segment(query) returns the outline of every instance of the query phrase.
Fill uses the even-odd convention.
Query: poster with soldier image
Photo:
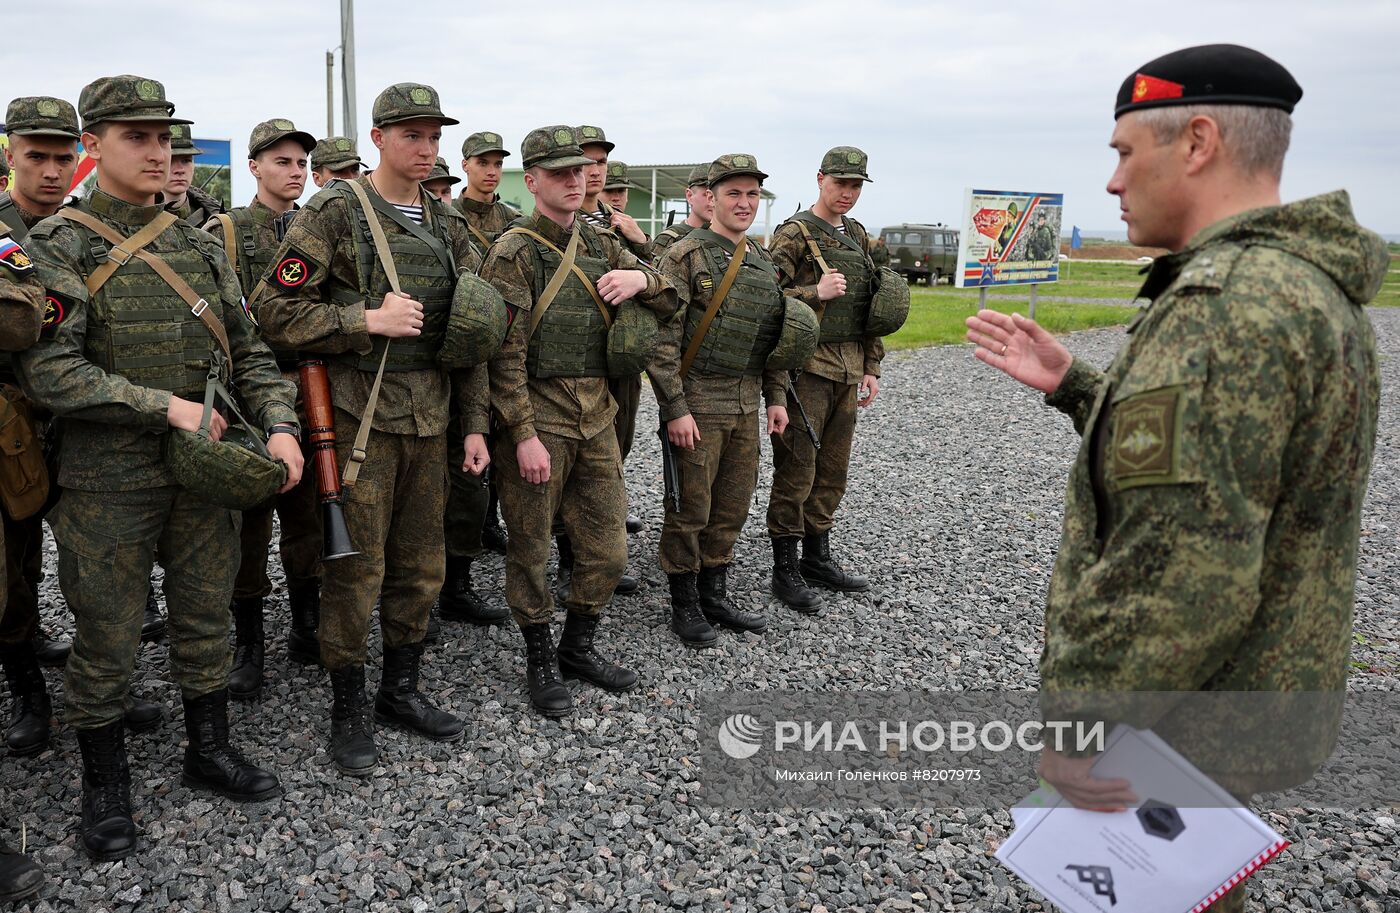
[[[1053,282],[1058,280],[1060,234],[1064,194],[980,190],[968,188],[965,194],[955,285],[962,289],[1017,284]]]

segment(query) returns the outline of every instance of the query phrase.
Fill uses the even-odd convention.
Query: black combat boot
[[[614,595],[621,596],[626,596],[631,595],[637,592],[640,585],[637,578],[624,572],[620,577],[614,589]]]
[[[447,560],[445,581],[439,596],[439,610],[442,618],[450,621],[467,622],[482,626],[500,624],[510,617],[509,609],[503,605],[491,606],[481,599],[472,586],[471,573],[472,558],[448,555]]]
[[[671,603],[671,629],[686,646],[701,649],[714,646],[718,638],[717,632],[701,612],[697,587],[697,578],[695,572],[668,574]]]
[[[625,526],[626,532],[630,535],[634,535],[640,533],[644,528],[644,524],[639,516],[628,514],[625,521]]]
[[[40,628],[31,640],[31,645],[35,656],[41,665],[48,667],[61,667],[65,665],[71,650],[71,643],[67,641],[51,638]]]
[[[198,697],[184,696],[183,701],[188,742],[184,757],[183,782],[187,787],[207,790],[232,800],[249,802],[270,799],[280,795],[282,791],[277,776],[250,763],[229,741],[228,704],[228,690],[221,689]]]
[[[702,568],[698,576],[698,593],[701,612],[711,624],[727,627],[733,630],[760,633],[766,630],[766,618],[761,614],[738,609],[727,597],[727,566]]]
[[[506,555],[508,543],[508,535],[500,521],[498,511],[498,499],[493,485],[490,495],[481,537],[483,547],[500,555]]]
[[[52,708],[42,670],[27,642],[6,647],[0,657],[11,692],[11,714],[5,737],[10,752],[18,757],[38,754],[48,747],[50,737]]]
[[[574,561],[574,555],[571,542],[567,536],[559,535],[555,537],[558,554],[558,558],[555,591],[555,597],[558,602],[566,602],[569,595]]]
[[[16,903],[36,895],[42,887],[44,879],[41,868],[29,857],[13,849],[7,844],[0,842],[0,905]]]
[[[634,671],[615,664],[597,651],[594,645],[594,636],[601,617],[594,615],[585,615],[571,610],[567,613],[558,648],[559,668],[561,672],[583,680],[609,691],[616,692],[628,691],[638,684],[638,676]]]
[[[320,614],[320,582],[316,579],[288,581],[288,598],[291,620],[287,641],[288,656],[292,661],[305,665],[319,665],[321,660],[318,634]]]
[[[546,717],[562,717],[571,714],[573,710],[572,696],[567,686],[563,683],[550,624],[546,622],[520,626],[527,649],[527,688],[533,707]]]
[[[159,605],[154,592],[156,582],[152,580],[148,591],[140,640],[142,644],[157,642],[165,638],[167,627],[166,622],[160,613]]]
[[[235,626],[235,646],[232,668],[228,681],[228,692],[235,700],[256,700],[259,696],[263,681],[264,657],[263,599],[258,597],[234,599],[232,609]]]
[[[869,589],[870,584],[866,577],[845,572],[831,557],[829,547],[829,532],[804,536],[803,542],[803,553],[799,566],[800,573],[808,582],[839,592],[863,592]]]
[[[440,641],[442,628],[438,616],[436,605],[430,609],[423,643],[430,646]]]
[[[119,721],[93,729],[77,729],[76,734],[83,761],[81,841],[86,852],[96,861],[110,861],[124,858],[134,851],[137,839],[137,830],[133,820],[130,793],[130,773],[126,757],[124,725]]]
[[[139,699],[134,695],[129,694],[127,704],[123,714],[123,718],[127,731],[135,733],[151,731],[159,727],[163,721],[163,709],[159,704]]]
[[[774,568],[772,574],[771,589],[774,595],[787,606],[803,614],[817,614],[825,604],[821,594],[807,585],[798,568],[797,546],[799,541],[797,537],[773,537],[772,542],[774,557]]]
[[[463,734],[465,724],[463,720],[434,706],[427,696],[418,690],[421,659],[423,648],[421,643],[392,648],[384,647],[381,683],[375,699],[374,718],[376,722],[393,725],[436,741],[450,742],[459,739]]]
[[[362,664],[329,671],[333,695],[331,727],[330,753],[334,762],[342,773],[353,776],[368,776],[378,761],[378,752],[366,714],[365,683],[365,670]]]

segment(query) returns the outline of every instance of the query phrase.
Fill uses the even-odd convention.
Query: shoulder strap
[[[793,219],[804,238],[811,254],[815,260],[823,275],[831,273],[832,269],[821,253],[820,249],[803,220]]]
[[[470,231],[479,242],[483,253],[490,247],[490,242],[485,234],[472,225],[468,219],[467,225]]]
[[[575,263],[580,236],[580,232],[576,228],[571,234],[570,239],[562,255],[560,265],[546,285],[532,309],[528,338],[533,337],[547,310],[566,280]]]
[[[680,371],[682,379],[687,376],[711,324],[736,279],[747,252],[747,237],[743,237],[738,244],[717,290],[703,316],[683,356]]]
[[[13,202],[11,196],[8,192],[0,193],[0,230],[7,230],[14,240],[24,242],[28,234],[28,227],[24,222],[18,208]]]
[[[222,230],[225,252],[232,264],[236,273],[241,273],[237,244],[237,235],[233,219],[228,213],[217,213],[214,218],[219,222]]]
[[[372,233],[377,225],[377,220],[373,218],[369,208],[382,214],[429,247],[447,271],[448,275],[455,277],[457,270],[455,261],[450,251],[440,238],[406,216],[398,209],[376,194],[372,197],[364,191],[363,187],[355,180],[347,183],[353,188],[362,205],[366,205],[366,214],[370,219]],[[426,217],[430,217],[430,202],[424,201],[423,210]],[[385,259],[387,248],[387,242],[384,250],[379,250],[380,259]],[[378,234],[383,234],[381,227]]]
[[[807,210],[794,215],[793,219],[802,227],[807,223],[815,225],[821,230],[835,238],[839,243],[864,256],[869,254],[864,247],[856,242],[849,234],[849,224],[845,234],[832,228],[830,224],[816,217]],[[804,230],[804,235],[810,240],[810,233]],[[847,221],[843,215],[843,224]]]
[[[90,214],[72,207],[66,207],[57,214],[61,217],[84,226],[114,245],[108,254],[108,262],[101,265],[87,280],[89,295],[95,294],[112,274],[134,256],[146,262],[185,302],[217,341],[231,368],[233,361],[227,333],[221,323],[209,313],[208,304],[183,278],[160,257],[144,249],[152,241],[167,228],[179,220],[176,215],[165,210],[130,238],[124,238],[116,231]]]
[[[562,263],[555,276],[551,278],[549,285],[554,285],[557,279],[561,288],[564,281],[559,277],[570,271],[582,282],[602,314],[606,324],[610,328],[612,324],[612,316],[593,283],[574,261],[575,257],[570,257],[566,265]],[[544,245],[562,258],[565,252],[537,232],[523,226],[515,226],[503,234],[523,234]],[[581,233],[581,228],[576,223],[569,245],[573,247]]]

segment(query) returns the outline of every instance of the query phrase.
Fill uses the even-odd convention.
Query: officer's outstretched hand
[[[464,455],[463,470],[473,475],[480,476],[487,468],[491,461],[485,435],[478,433],[472,433],[465,436],[464,443]]]
[[[616,269],[605,274],[598,280],[597,287],[600,294],[607,303],[617,304],[627,300],[644,290],[647,286],[647,275],[641,271],[634,269]]]
[[[1041,755],[1037,770],[1039,775],[1077,808],[1108,812],[1122,811],[1139,803],[1139,799],[1134,793],[1128,780],[1119,778],[1105,779],[1094,777],[1090,771],[1097,757],[1070,757],[1046,748]]]
[[[692,414],[688,414],[667,422],[667,432],[669,441],[675,446],[694,451],[696,445],[702,438]]]
[[[291,434],[276,433],[269,436],[267,446],[270,456],[275,460],[283,462],[287,468],[287,480],[278,491],[279,494],[288,492],[300,482],[304,468],[304,460],[300,444]]]
[[[167,420],[170,427],[195,433],[199,431],[203,414],[203,405],[172,395],[167,408]],[[227,428],[227,422],[216,410],[211,417],[210,440],[219,441]]]
[[[408,337],[420,335],[423,324],[423,304],[408,296],[390,292],[385,295],[381,307],[374,309],[366,308],[365,315],[367,332],[373,335],[392,337]]]
[[[532,484],[542,484],[548,482],[550,475],[550,454],[538,437],[538,435],[518,443],[516,454],[521,476],[526,481]]]
[[[767,407],[767,433],[771,435],[782,435],[790,424],[786,406],[776,405]]]
[[[828,301],[842,296],[846,293],[847,282],[844,274],[837,272],[832,272],[824,274],[817,284],[817,296],[822,301]]]
[[[1008,315],[985,309],[964,321],[969,329],[966,338],[977,346],[973,355],[980,360],[1003,371],[1015,379],[1046,394],[1051,394],[1057,389],[1072,363],[1072,355],[1057,339],[1032,320],[1019,314]]]

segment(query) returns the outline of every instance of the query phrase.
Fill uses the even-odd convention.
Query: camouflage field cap
[[[313,169],[324,168],[339,170],[357,164],[364,164],[358,155],[355,140],[342,136],[332,136],[323,139],[316,143],[310,154],[310,165]]]
[[[708,186],[713,187],[726,179],[742,176],[756,177],[761,184],[769,175],[759,169],[756,158],[750,154],[736,153],[719,156],[708,168]]]
[[[540,167],[550,171],[591,165],[595,162],[582,154],[574,128],[566,125],[555,125],[535,129],[528,134],[522,144],[522,165],[525,169]]]
[[[191,125],[182,124],[172,124],[170,128],[171,132],[171,154],[178,156],[196,156],[202,154],[206,151],[196,147],[193,141]]]
[[[504,146],[502,135],[494,132],[486,131],[471,134],[464,142],[462,146],[462,155],[463,159],[495,152],[499,152],[506,156],[511,154]]]
[[[256,125],[251,132],[248,147],[248,158],[253,158],[261,151],[285,139],[292,139],[297,141],[308,154],[316,147],[316,139],[309,133],[298,130],[290,119],[282,118],[272,118]]]
[[[615,148],[615,144],[608,141],[602,128],[589,125],[583,125],[576,128],[580,147],[588,145],[602,145],[609,154]]]
[[[687,180],[687,187],[701,187],[708,186],[710,165],[708,164],[702,164],[694,167],[690,173]]]
[[[414,83],[399,83],[386,88],[376,97],[372,111],[372,125],[379,128],[399,122],[420,118],[431,118],[446,126],[456,125],[460,121],[448,117],[442,112],[438,92],[430,86]]]
[[[820,169],[823,174],[837,178],[859,179],[868,182],[872,180],[867,173],[868,157],[862,150],[852,146],[837,146],[828,151],[823,158]]]
[[[628,178],[628,166],[623,161],[610,160],[607,164],[606,178],[603,190],[624,189],[631,187]]]
[[[436,160],[428,176],[421,183],[425,183],[440,180],[447,180],[452,184],[460,183],[461,179],[451,174],[448,164],[440,155]]]
[[[192,124],[191,120],[174,117],[175,106],[167,100],[163,84],[156,80],[127,74],[99,78],[88,84],[81,90],[78,107],[84,131],[99,123],[118,121],[154,122],[168,124]]]
[[[40,96],[15,98],[8,106],[5,119],[5,130],[10,135],[53,136],[78,140],[81,134],[76,111],[70,103],[58,98]]]

